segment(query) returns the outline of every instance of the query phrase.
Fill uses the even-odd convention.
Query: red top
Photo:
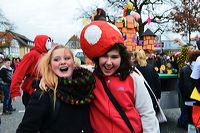
[[[112,103],[104,90],[100,80],[96,77],[96,83],[94,91],[95,98],[93,103],[91,105],[90,118],[93,130],[94,133],[103,133],[101,132],[110,133],[129,133],[131,132]],[[132,77],[130,76],[129,75],[125,81],[121,81],[119,80],[119,76],[112,76],[110,77],[106,77],[106,82],[111,92],[121,106],[125,112],[131,123],[134,129],[135,133],[141,133],[142,131],[142,126],[140,117],[138,113],[135,108],[134,101],[134,82]]]

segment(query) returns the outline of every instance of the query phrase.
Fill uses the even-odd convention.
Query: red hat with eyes
[[[94,21],[84,27],[81,33],[80,40],[80,42],[81,48],[85,54],[88,58],[93,59],[94,57],[98,57],[103,55],[104,54],[116,43],[120,43],[124,44],[124,41],[121,33],[118,28],[114,25],[105,21]]]

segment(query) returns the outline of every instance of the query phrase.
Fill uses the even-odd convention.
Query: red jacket
[[[12,79],[11,83],[10,90],[11,97],[21,96],[20,89],[20,85],[21,87],[21,88],[24,92],[28,92],[30,95],[33,91],[32,86],[32,81],[37,78],[38,74],[37,69],[37,63],[42,54],[47,52],[45,45],[49,37],[45,35],[37,35],[34,41],[34,46],[35,47],[31,48],[30,52],[25,55],[22,59],[20,63],[14,73]]]
[[[96,83],[94,91],[95,98],[94,101],[91,105],[90,118],[93,130],[94,133],[102,133],[100,132],[109,133],[130,133],[130,130],[125,123],[112,103],[104,90],[100,80],[96,77]],[[141,133],[142,131],[142,126],[140,117],[136,109],[135,110],[134,99],[134,81],[132,77],[128,76],[125,81],[121,81],[119,80],[119,76],[115,75],[115,76],[106,77],[106,82],[111,92],[121,106],[125,111],[125,112],[129,119],[135,131],[135,133]]]

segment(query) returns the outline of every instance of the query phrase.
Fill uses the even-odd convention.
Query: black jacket
[[[56,113],[56,117],[52,119],[53,110],[55,114],[55,110],[53,107],[50,95],[51,96],[53,95],[53,91],[52,90],[47,92],[42,93],[40,90],[36,90],[32,95],[28,105],[26,108],[26,110],[23,118],[17,129],[16,133],[38,133],[39,130],[40,132],[41,133],[80,133],[84,132],[87,133],[91,133],[92,131],[90,123],[89,114],[89,104],[81,105],[74,105],[68,104],[60,100],[59,102],[60,102],[59,108],[60,109],[56,110],[60,112]]]
[[[142,67],[138,65],[136,66],[138,69],[142,74],[151,88],[155,95],[157,99],[160,99],[161,97],[161,85],[158,73],[157,74],[155,70],[152,65],[147,64],[147,66],[143,67]],[[153,93],[149,93],[151,97],[154,109],[156,112],[159,111],[159,110],[156,100],[155,100],[153,95],[151,94]],[[147,85],[146,87],[148,87]]]
[[[191,81],[190,76],[192,72],[192,71],[189,65],[185,65],[181,70],[180,73],[179,82],[178,86],[180,91],[180,93],[184,102],[185,101],[191,100],[190,97],[191,94],[194,87],[193,86]]]
[[[158,73],[157,74],[155,70],[152,65],[147,64],[147,66],[143,67],[142,67],[138,65],[136,66],[138,69],[142,74],[148,83],[155,95],[157,99],[160,99],[161,97],[161,85]]]
[[[12,69],[10,69],[3,67],[2,69],[1,67],[0,73],[0,77],[4,83],[9,84],[11,83],[12,75]]]

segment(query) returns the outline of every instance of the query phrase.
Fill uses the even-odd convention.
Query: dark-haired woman
[[[130,55],[126,48],[123,44],[124,44],[123,38],[118,28],[110,23],[103,21],[92,21],[89,25],[85,26],[81,33],[80,41],[81,47],[86,56],[91,59],[95,63],[95,67],[94,72],[96,82],[94,90],[94,101],[90,105],[90,118],[92,126],[93,133],[99,133],[103,132],[108,133],[128,133],[132,132],[139,133],[159,133],[159,126],[152,103],[151,99],[148,92],[141,75],[132,70],[132,66],[130,60]],[[127,125],[111,101],[109,97],[106,92],[105,85],[106,84],[108,88],[121,107],[125,113],[133,129],[132,131],[131,127]]]

